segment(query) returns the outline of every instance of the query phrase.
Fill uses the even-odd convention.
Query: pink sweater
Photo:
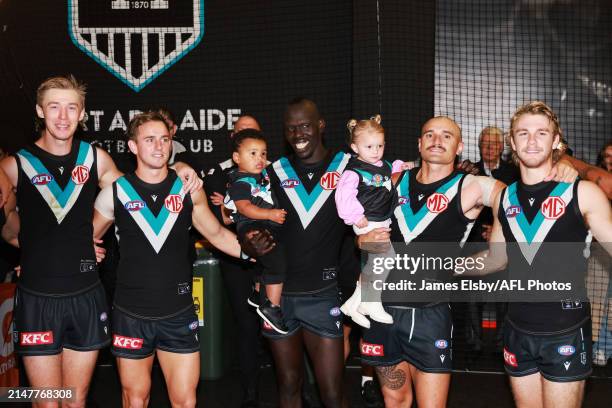
[[[364,209],[357,197],[357,189],[359,182],[359,176],[353,170],[345,170],[341,176],[336,188],[335,199],[338,213],[347,225],[352,225],[358,222],[364,215]],[[395,160],[392,164],[392,173],[400,172],[404,162],[400,160]],[[381,167],[384,163],[379,160],[374,166]]]

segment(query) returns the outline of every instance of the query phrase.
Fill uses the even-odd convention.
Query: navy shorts
[[[283,314],[288,330],[288,334],[280,334],[275,331],[265,323],[262,328],[262,334],[266,337],[272,339],[279,339],[288,337],[292,335],[301,328],[303,328],[321,337],[338,338],[343,338],[343,318],[340,309],[340,304],[337,287],[334,286],[323,291],[316,293],[305,295],[283,295],[281,299],[281,306]]]
[[[79,293],[65,296],[53,296],[35,293],[18,286],[15,297],[14,318],[14,340],[17,353],[27,356],[52,355],[61,353],[64,348],[80,351],[89,351],[96,350],[106,347],[110,343],[108,313],[106,298],[102,284],[98,282],[93,286]]]
[[[371,328],[364,331],[361,347],[361,358],[366,364],[376,366],[393,366],[405,360],[423,372],[440,373],[450,372],[452,368],[452,335],[453,327],[450,306],[446,303],[428,307],[418,308],[412,308],[386,307],[385,310],[393,317],[394,323],[389,325],[371,320]]]
[[[549,381],[562,382],[580,381],[588,377],[592,371],[592,353],[591,320],[589,319],[577,328],[561,334],[546,335],[530,334],[519,330],[507,319],[504,331],[504,364],[506,372],[511,376],[516,377],[525,376],[538,372]]]
[[[192,306],[176,315],[167,318],[154,320],[135,317],[114,306],[113,312],[112,331],[112,354],[118,357],[133,359],[141,359],[152,355],[156,349],[177,353],[191,353],[199,351],[198,326],[198,319]]]

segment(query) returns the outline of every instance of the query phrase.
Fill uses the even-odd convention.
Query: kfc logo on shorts
[[[296,179],[286,179],[281,182],[281,187],[287,189],[291,189],[297,187],[299,184],[300,186],[300,181]]]
[[[506,364],[512,367],[518,367],[517,359],[515,354],[510,352],[505,348],[503,350],[503,354],[504,360]]]
[[[517,216],[522,213],[522,208],[519,206],[511,206],[506,209],[505,214],[507,218],[513,218]]]
[[[384,356],[384,347],[383,345],[367,343],[362,341],[361,348],[361,355],[374,356],[380,357]]]
[[[320,182],[321,187],[326,190],[334,190],[336,187],[340,177],[339,173],[335,171],[331,172],[327,172],[321,177]]]
[[[44,174],[39,174],[32,177],[31,179],[31,183],[35,185],[46,185],[50,183],[53,179],[51,175],[43,173]]]
[[[167,210],[173,213],[178,213],[182,210],[183,206],[183,200],[181,196],[176,194],[172,194],[172,195],[167,196],[164,203]]]
[[[548,219],[555,220],[561,217],[565,212],[566,203],[559,197],[549,197],[541,204],[541,211],[545,218]]]
[[[427,206],[428,210],[432,213],[440,213],[446,210],[448,206],[448,198],[444,194],[438,193],[433,193],[427,200]]]
[[[126,349],[135,349],[133,350],[141,349],[143,345],[143,339],[139,338],[132,338],[114,334],[113,337],[113,346],[116,347]]]
[[[40,345],[53,344],[53,331],[47,331],[45,332],[20,332],[20,339],[19,343],[23,346],[29,346]]]
[[[86,183],[89,178],[89,170],[90,169],[85,166],[81,165],[75,167],[72,171],[71,176],[72,181],[76,184],[79,185]]]

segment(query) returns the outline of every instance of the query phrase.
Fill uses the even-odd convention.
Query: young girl
[[[231,218],[235,222],[238,236],[242,238],[251,230],[268,229],[274,236],[280,226],[285,221],[286,211],[277,207],[277,203],[272,193],[268,176],[265,169],[267,162],[267,146],[264,136],[260,131],[252,129],[246,129],[237,133],[232,140],[233,148],[232,158],[239,170],[229,174],[230,183],[224,203],[226,208],[232,211]],[[265,286],[266,299],[262,302],[258,302],[257,312],[270,327],[281,334],[287,334],[287,329],[280,306],[281,294],[286,271],[286,262],[283,244],[276,239],[276,245],[272,251],[256,259],[263,267],[262,282]]]
[[[350,133],[350,147],[357,156],[350,159],[337,185],[335,196],[338,213],[347,225],[352,225],[356,234],[361,235],[380,227],[388,228],[391,223],[390,219],[397,202],[396,191],[392,184],[391,174],[402,170],[403,161],[390,162],[382,160],[385,145],[384,130],[381,124],[381,116],[377,115],[369,120],[350,120],[347,125]],[[365,315],[376,321],[389,324],[393,323],[393,319],[384,309],[380,300],[380,292],[372,290],[372,281],[377,280],[386,280],[389,271],[384,271],[380,274],[373,274],[373,256],[369,256],[353,294],[341,307],[341,311],[363,327],[369,328],[370,323]],[[365,291],[367,287],[367,301],[362,302],[362,282]],[[378,256],[395,256],[391,247],[386,253]]]

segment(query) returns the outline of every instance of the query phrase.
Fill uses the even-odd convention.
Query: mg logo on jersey
[[[384,347],[383,345],[367,343],[362,341],[361,348],[361,354],[371,356],[384,356]]]
[[[32,177],[31,182],[32,184],[37,185],[45,185],[49,183],[54,179],[51,175],[42,173],[44,174],[39,174]]]
[[[182,210],[183,206],[183,201],[180,195],[174,194],[167,196],[164,203],[166,208],[169,211],[174,213],[178,213]]]
[[[143,201],[139,200],[128,201],[124,206],[127,211],[138,211],[145,208],[147,204]]]
[[[143,339],[139,338],[134,338],[113,334],[113,346],[115,347],[127,349],[141,349],[143,345]]]
[[[185,0],[181,1],[157,0],[134,1],[126,0],[68,0],[68,31],[72,41],[78,48],[135,91],[138,92],[155,79],[199,44],[204,34],[204,0]]]
[[[73,182],[78,185],[84,184],[89,178],[89,170],[90,169],[85,166],[81,165],[75,167],[72,171],[71,176]]]
[[[339,173],[335,171],[331,172],[327,172],[321,177],[320,182],[321,187],[326,190],[334,190],[336,187],[340,177]]]
[[[300,186],[300,181],[296,179],[286,179],[281,182],[281,187],[287,189],[289,189],[297,187],[299,184]]]
[[[508,207],[505,213],[506,217],[509,218],[513,218],[517,216],[522,212],[522,208],[519,206],[512,206]]]
[[[541,204],[541,211],[545,218],[555,220],[561,217],[565,212],[566,203],[559,197],[549,197]]]
[[[21,332],[19,337],[19,341],[20,345],[27,346],[53,344],[53,331],[47,331],[45,332]]]
[[[438,193],[433,193],[427,200],[427,207],[430,212],[435,213],[439,213],[445,211],[448,206],[448,198],[444,194]]]
[[[504,360],[506,364],[512,367],[518,367],[517,359],[515,354],[510,352],[505,348],[503,350],[503,354]]]

